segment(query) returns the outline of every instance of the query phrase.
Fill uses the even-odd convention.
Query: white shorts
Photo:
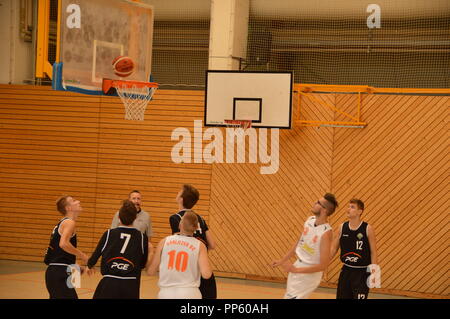
[[[159,294],[158,295],[158,299],[202,299],[202,295],[199,289],[200,288],[190,288],[170,287],[166,287],[164,288],[160,288]]]
[[[304,299],[308,298],[311,293],[319,286],[322,278],[323,272],[317,272],[313,273],[289,273],[288,275],[286,292],[283,299]],[[305,267],[312,266],[301,262],[298,259],[294,264],[295,267]]]

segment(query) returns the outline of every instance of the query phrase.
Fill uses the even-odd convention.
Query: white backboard
[[[292,101],[292,72],[255,72],[212,70],[207,70],[206,75],[205,120],[205,126],[226,126],[224,120],[252,120],[252,127],[291,129]]]

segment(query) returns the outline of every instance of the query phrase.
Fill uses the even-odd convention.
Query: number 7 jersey
[[[96,264],[100,256],[102,257],[101,268],[101,272],[103,276],[121,279],[133,279],[140,278],[141,269],[145,267],[148,254],[148,239],[147,235],[143,234],[138,230],[132,227],[120,226],[120,227],[106,231],[103,235],[98,244],[96,249],[88,261],[88,267],[91,268]]]
[[[193,237],[176,234],[171,236],[166,237],[164,245],[161,254],[161,259],[159,271],[159,287],[162,288],[173,287],[194,288],[200,286],[200,279],[201,275],[199,267],[199,253],[201,241]]]

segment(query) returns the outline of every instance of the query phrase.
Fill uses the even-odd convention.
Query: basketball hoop
[[[105,94],[111,92],[112,88],[114,88],[121,99],[125,107],[125,120],[136,120],[143,121],[147,104],[151,100],[153,95],[159,86],[158,83],[150,82],[116,80],[104,79],[102,87]]]
[[[241,128],[245,130],[252,127],[252,120],[224,120],[225,125],[226,123],[227,128]]]

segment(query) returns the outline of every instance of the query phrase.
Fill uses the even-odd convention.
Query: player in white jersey
[[[205,279],[211,278],[212,272],[208,258],[206,246],[199,240],[192,236],[198,227],[198,218],[196,214],[191,211],[187,211],[183,216],[180,222],[180,233],[167,237],[159,242],[148,270],[148,275],[155,275],[159,268],[159,283],[160,291],[158,295],[158,299],[201,299],[202,295],[199,289],[201,276]]]
[[[295,243],[283,258],[272,263],[273,267],[281,266],[288,274],[287,287],[284,299],[306,299],[319,286],[323,273],[329,264],[330,256],[330,250],[332,239],[331,227],[328,223],[328,217],[333,214],[338,204],[334,195],[327,192],[323,197],[313,204],[311,211],[314,215],[308,218],[304,225],[304,229],[299,241]],[[296,255],[297,259],[293,265],[288,260]]]

